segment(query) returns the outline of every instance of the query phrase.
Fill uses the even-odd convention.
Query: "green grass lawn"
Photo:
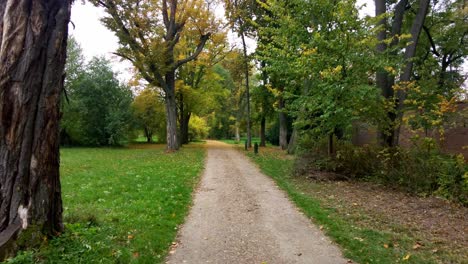
[[[145,136],[141,136],[141,135],[139,136],[132,141],[134,143],[147,143],[147,138]],[[159,140],[157,136],[153,136],[152,139],[153,141],[151,142],[158,142],[158,140]]]
[[[245,137],[241,137],[239,142],[234,139],[224,139],[218,141],[220,141],[229,144],[241,145],[244,146],[245,142],[248,139]],[[256,143],[260,144],[260,138],[256,137],[252,137],[252,145],[254,145]],[[268,141],[266,144],[267,146],[271,146],[271,145]]]
[[[61,150],[61,175],[64,212],[65,232],[58,238],[45,242],[43,247],[37,251],[24,252],[9,262],[16,263],[162,263],[176,235],[178,226],[183,222],[191,203],[191,196],[202,169],[205,152],[202,146],[188,146],[175,153],[164,154],[164,146],[139,144],[134,148],[67,148]]]
[[[344,215],[332,206],[324,206],[321,201],[315,197],[317,190],[320,190],[320,184],[312,181],[304,177],[292,176],[291,170],[294,162],[293,157],[289,156],[275,148],[262,148],[257,156],[251,151],[240,150],[248,155],[261,169],[267,175],[273,178],[279,186],[289,194],[290,199],[330,237],[342,248],[345,256],[359,263],[376,263],[380,264],[407,263],[439,263],[430,251],[414,250],[413,246],[418,239],[409,236],[404,228],[400,229],[388,230],[370,225],[361,225],[360,223],[373,220],[361,221],[368,216],[359,211],[352,215]]]

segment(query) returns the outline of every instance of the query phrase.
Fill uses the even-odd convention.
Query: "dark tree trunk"
[[[146,139],[147,139],[147,143],[151,143],[152,141],[152,133],[146,126],[144,130],[144,131]]]
[[[429,9],[430,4],[430,0],[419,0],[419,8],[415,18],[414,18],[410,32],[412,37],[410,45],[406,47],[404,56],[406,64],[403,72],[400,78],[400,82],[410,82],[413,71],[413,57],[415,56],[420,34],[422,30],[427,13]],[[400,124],[402,119],[403,113],[404,101],[406,97],[406,93],[404,90],[400,89],[397,94],[397,119]],[[399,143],[400,126],[397,126],[394,133],[395,134],[394,141],[393,145],[397,146]]]
[[[265,147],[266,145],[266,120],[265,116],[262,116],[261,120],[260,135],[260,147]]]
[[[445,80],[447,76],[447,69],[449,65],[449,61],[447,59],[448,56],[445,54],[444,53],[441,63],[441,71],[439,74],[439,78],[438,85],[440,89],[440,90],[444,90],[443,89],[445,85]]]
[[[398,43],[398,38],[397,36],[401,34],[401,30],[403,23],[404,14],[409,0],[400,0],[395,6],[394,14],[391,29],[391,34],[392,40],[389,47],[395,47]],[[380,145],[390,147],[394,145],[395,133],[394,128],[396,117],[395,111],[392,110],[387,113],[387,120],[389,124],[379,129],[378,136]],[[386,99],[390,99],[393,98],[394,94],[393,86],[395,82],[395,77],[389,74],[383,69],[378,69],[376,76],[376,82],[377,86],[381,91],[382,96]],[[383,28],[377,34],[378,43],[376,49],[378,53],[384,53],[388,48],[384,41],[387,37],[388,24],[387,23],[387,18],[383,17],[377,24]],[[384,15],[387,12],[386,5],[387,0],[375,0],[376,16]],[[392,55],[396,56],[397,55],[394,51]]]
[[[182,144],[188,144],[189,142],[189,124],[191,116],[191,113],[189,112],[187,113],[181,113],[180,127],[181,133],[181,140]]]
[[[67,28],[70,16],[71,1],[63,0],[8,0],[0,2],[0,157],[0,260],[15,253],[18,247],[33,245],[39,242],[44,235],[49,236],[56,235],[63,231],[61,190],[59,176],[59,107],[64,75],[63,74],[66,55]]]
[[[178,118],[180,130],[180,140],[181,144],[188,144],[189,142],[189,123],[191,115],[191,113],[186,110],[185,105],[183,93],[181,92],[179,95],[179,116]]]
[[[167,144],[167,151],[172,152],[170,151],[175,151],[179,149],[179,143],[177,129],[177,110],[175,90],[175,76],[174,72],[170,72],[166,74],[165,80],[167,87],[166,85],[165,94],[166,118],[166,126],[167,138],[166,136]]]
[[[279,109],[279,144],[282,150],[283,150],[287,149],[288,144],[287,139],[287,117],[285,111],[284,113],[285,108],[285,104],[284,100],[282,96],[280,96],[279,101],[278,107]]]
[[[335,150],[334,145],[334,141],[333,137],[334,139],[333,133],[330,133],[328,139],[328,154],[330,157],[334,154]]]
[[[250,94],[249,73],[249,62],[247,53],[247,49],[244,32],[240,32],[241,37],[243,46],[244,64],[244,71],[246,83],[246,89],[247,109],[247,144],[250,149],[252,146],[251,141],[252,137],[251,132],[251,128],[250,111],[251,113],[250,104]]]

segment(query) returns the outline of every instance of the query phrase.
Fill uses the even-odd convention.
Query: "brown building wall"
[[[445,127],[444,135],[442,138],[437,131],[428,131],[427,134],[421,132],[420,136],[426,136],[435,138],[443,152],[451,154],[463,154],[466,160],[468,160],[468,102],[457,103],[457,108],[455,116],[451,119]],[[360,146],[367,144],[376,144],[377,138],[377,131],[375,127],[361,123],[355,125],[352,140],[353,144]],[[400,136],[400,144],[402,147],[409,148],[413,147],[414,145],[411,139],[415,134],[403,127]]]

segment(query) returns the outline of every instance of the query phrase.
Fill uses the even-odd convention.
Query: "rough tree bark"
[[[174,72],[170,71],[172,72],[167,73],[165,77],[165,95],[166,117],[166,130],[167,134],[166,138],[167,142],[167,151],[174,151],[179,149],[179,143],[177,129],[177,110],[175,90],[175,79]]]
[[[71,0],[2,0],[0,4],[0,152],[0,260],[15,253],[19,247],[34,245],[45,235],[50,236],[56,235],[63,231],[61,190],[59,178],[59,114],[60,95],[63,88],[63,74],[66,55],[66,46]]]

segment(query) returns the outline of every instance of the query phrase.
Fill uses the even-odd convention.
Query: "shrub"
[[[442,172],[438,178],[438,188],[436,193],[448,199],[455,200],[460,202],[466,206],[468,203],[468,165],[461,154],[457,155],[455,159],[449,159],[445,161],[444,165],[445,167]]]
[[[434,194],[468,205],[468,167],[462,155],[454,156],[443,154],[437,148],[434,142],[428,139],[414,145],[414,149],[390,148],[383,148],[368,145],[360,147],[354,146],[349,142],[337,142],[336,147],[336,154],[331,157],[326,154],[326,140],[317,140],[314,144],[310,139],[303,142],[303,150],[296,162],[296,173],[304,174],[312,170],[327,171],[343,175],[343,177],[332,176],[333,179],[363,179],[370,180],[394,187],[398,187],[406,191],[424,196]]]
[[[194,115],[190,118],[189,125],[189,139],[192,140],[199,140],[204,139],[208,136],[209,130],[210,129],[207,124],[206,120],[198,116]]]

